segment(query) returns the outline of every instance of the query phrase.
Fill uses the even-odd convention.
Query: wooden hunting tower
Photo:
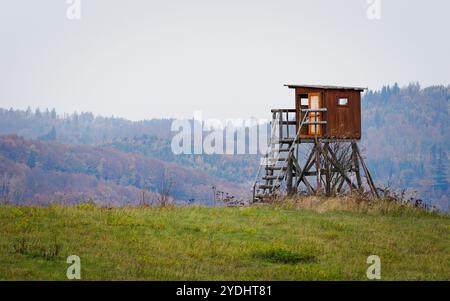
[[[361,139],[361,94],[366,88],[308,85],[284,85],[295,91],[295,109],[272,109],[272,128],[269,148],[262,160],[253,188],[253,202],[262,201],[266,198],[281,195],[285,192],[290,195],[299,193],[310,194],[324,194],[329,196],[356,190],[363,193],[367,190],[374,196],[378,197],[377,191],[366,165],[358,148],[357,141]],[[366,181],[361,177],[365,175]]]

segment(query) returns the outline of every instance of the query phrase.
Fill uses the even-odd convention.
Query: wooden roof
[[[315,89],[334,90],[350,90],[363,91],[367,89],[368,88],[358,87],[346,87],[340,86],[320,85],[307,85],[303,84],[299,85],[291,84],[286,84],[283,86],[285,86],[292,89],[299,88],[311,88]]]

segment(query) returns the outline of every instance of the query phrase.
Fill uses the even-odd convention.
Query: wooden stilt
[[[361,178],[359,165],[358,158],[357,150],[357,146],[356,142],[352,142],[352,154],[353,168],[356,175],[357,182],[358,186],[358,189],[361,190],[362,188],[362,182]]]
[[[355,148],[357,155],[358,156],[362,166],[367,179],[367,182],[371,190],[374,197],[379,198],[379,195],[369,171],[360,153],[358,146],[355,143]]]
[[[331,166],[329,162],[329,160],[324,160],[325,170],[325,190],[326,196],[331,196]],[[328,149],[329,145],[327,141],[324,145],[323,152],[324,157],[327,158],[328,156]]]
[[[321,191],[321,150],[320,143],[319,143],[316,138],[315,164],[316,162],[316,194],[319,194]]]

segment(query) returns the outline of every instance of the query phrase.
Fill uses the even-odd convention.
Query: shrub
[[[306,252],[295,252],[280,248],[275,248],[277,249],[273,249],[267,250],[254,252],[253,255],[256,258],[264,260],[273,263],[290,264],[305,263],[309,263],[315,261],[315,257],[312,253]]]
[[[13,252],[18,254],[31,256],[32,257],[38,257],[43,258],[47,260],[55,260],[60,253],[61,249],[61,244],[57,242],[56,237],[48,244],[42,244],[39,240],[31,241],[24,237],[22,237],[13,242],[12,246]]]

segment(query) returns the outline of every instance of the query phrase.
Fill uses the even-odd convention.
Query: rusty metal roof
[[[363,91],[368,89],[369,88],[359,87],[346,87],[340,86],[320,85],[312,85],[302,84],[298,85],[294,84],[285,84],[284,86],[288,87],[289,88],[313,88],[317,89],[334,90],[350,90]]]

